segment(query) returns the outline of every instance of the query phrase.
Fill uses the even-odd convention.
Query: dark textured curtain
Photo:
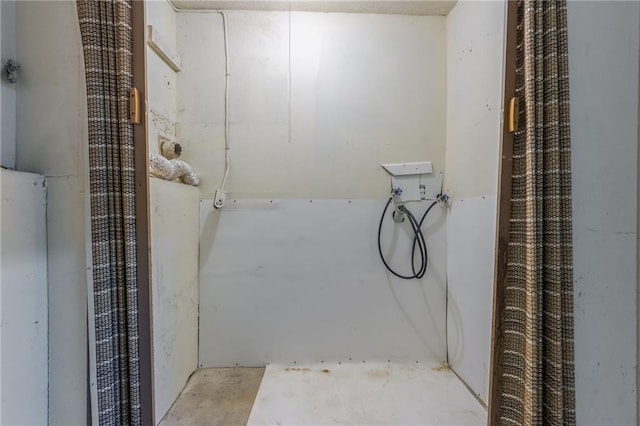
[[[518,0],[516,91],[520,106],[519,127],[515,133],[513,162],[510,230],[508,256],[501,406],[501,423],[507,425],[575,425],[575,395],[574,374],[572,232],[568,62],[566,0]]]
[[[140,425],[140,399],[136,260],[134,160],[133,128],[129,121],[129,91],[132,86],[132,53],[131,0],[76,0],[85,60],[88,109],[89,155],[93,273],[93,291],[94,295],[98,413],[99,425]]]

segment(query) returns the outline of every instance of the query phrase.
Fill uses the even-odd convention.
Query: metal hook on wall
[[[17,73],[21,68],[20,64],[12,59],[8,59],[4,64],[2,72],[3,77],[10,83],[14,84],[17,83]]]

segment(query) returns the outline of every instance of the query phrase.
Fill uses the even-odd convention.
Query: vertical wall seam
[[[291,15],[291,1],[289,0],[288,5],[289,10],[288,11],[288,143],[291,144],[292,119],[292,87],[291,56],[291,26],[292,22]]]
[[[49,228],[48,224],[49,216],[49,201],[48,180],[46,176],[43,176],[43,184],[45,192],[45,244],[47,267],[46,265],[47,298],[47,312],[46,345],[47,367],[47,378],[46,413],[47,424],[50,424],[50,327],[50,293],[51,289],[49,283],[50,276],[49,271]]]
[[[640,169],[640,35],[639,33],[638,48],[638,102],[636,106],[638,111],[637,134],[637,161],[636,178],[637,186],[636,190],[637,194],[637,198],[636,202],[638,207],[636,211],[636,284],[637,291],[636,298],[636,388],[636,395],[637,399],[636,408],[636,424],[640,417],[640,394],[638,390],[640,386],[640,370],[637,368],[640,363],[640,275],[640,215],[637,214],[640,209],[640,177],[639,173]]]

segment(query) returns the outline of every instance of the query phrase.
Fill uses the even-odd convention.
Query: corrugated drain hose
[[[425,275],[428,263],[428,253],[425,239],[421,229],[423,223],[428,214],[439,201],[434,201],[427,209],[419,221],[417,221],[414,215],[404,205],[399,207],[406,215],[409,219],[410,224],[414,233],[414,238],[412,243],[411,258],[412,275],[403,275],[393,270],[386,260],[383,254],[381,244],[381,238],[382,226],[389,206],[393,199],[391,196],[386,204],[381,217],[378,230],[378,248],[381,259],[387,270],[397,277],[403,279],[420,279]],[[420,254],[420,259],[419,268],[416,268],[415,256],[416,246],[418,247]]]
[[[175,159],[170,160],[160,155],[153,153],[149,153],[149,171],[152,176],[171,181],[179,178],[183,183],[195,186],[199,185],[199,179],[198,177],[189,164],[181,160]]]

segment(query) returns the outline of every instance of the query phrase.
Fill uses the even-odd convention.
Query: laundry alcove
[[[268,367],[262,387],[274,365],[322,370],[346,365],[373,370],[405,365],[436,371],[445,366],[464,394],[471,394],[448,369],[449,365],[477,398],[468,400],[482,414],[488,391],[497,181],[500,138],[505,5],[501,3],[409,2],[313,3],[219,4],[215,2],[152,2],[147,4],[149,151],[158,154],[167,140],[181,144],[183,160],[193,167],[201,180],[198,188],[151,179],[151,220],[156,412],[157,421],[167,413],[193,370],[215,367]],[[430,161],[444,181],[439,191],[448,194],[451,201],[434,206],[423,225],[428,251],[428,268],[422,280],[399,280],[385,269],[377,252],[377,227],[390,190],[389,177],[380,163]],[[388,216],[382,229],[381,246],[395,268],[410,270],[412,228],[400,228]],[[229,170],[223,208],[213,207],[225,169],[225,113],[228,117]],[[407,204],[418,218],[426,209],[428,201]],[[228,104],[225,110],[226,65],[229,69]],[[226,32],[218,7],[225,9]]]
[[[495,391],[489,394],[491,328],[496,213],[499,153],[503,113],[510,94],[504,43],[505,1],[231,2],[140,0],[99,2],[103,12],[131,10],[131,23],[124,14],[97,19],[84,15],[98,1],[1,1],[0,160],[1,424],[98,424],[101,415],[118,405],[125,409],[119,415],[104,415],[116,424],[139,410],[142,424],[203,424],[428,423],[449,400],[468,404],[484,419],[483,402],[496,415]],[[572,153],[575,386],[576,424],[637,424],[637,221],[638,73],[640,2],[568,1],[567,14]],[[108,367],[109,383],[98,386],[96,323],[95,270],[107,264],[95,258],[92,244],[122,244],[120,239],[95,238],[92,215],[91,150],[106,136],[111,149],[133,141],[116,133],[97,134],[89,123],[114,119],[92,113],[101,95],[86,90],[97,69],[86,64],[86,52],[110,62],[116,53],[109,43],[87,43],[87,26],[131,29],[133,79],[119,95],[122,128],[133,128],[137,166],[118,168],[136,181],[137,280],[112,280],[113,288],[137,290],[138,305],[127,305],[132,335],[115,343],[139,345],[121,365],[133,365],[139,355],[140,385],[134,368],[119,378]],[[430,160],[436,173],[443,173],[447,206],[436,204],[423,227],[430,262],[423,280],[397,280],[382,265],[377,246],[378,223],[391,188],[383,163]],[[201,181],[197,187],[147,176],[147,153],[160,164],[164,142],[181,144],[181,157]],[[394,224],[391,205],[383,225],[381,247],[395,270],[410,274],[410,224]],[[220,11],[226,12],[229,51],[229,152],[231,163],[222,209],[213,207],[225,168],[225,74],[224,33]],[[129,125],[128,91],[131,83],[140,90],[140,124]],[[111,65],[98,70],[106,86],[114,72],[124,77],[132,70]],[[450,411],[441,423],[475,423]],[[418,219],[431,200],[407,204]],[[141,405],[127,398],[140,387]]]

